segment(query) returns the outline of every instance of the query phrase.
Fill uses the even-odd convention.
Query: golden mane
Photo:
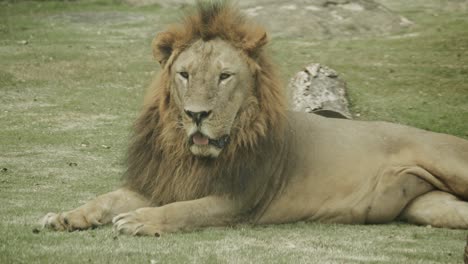
[[[209,4],[198,2],[196,14],[186,16],[182,23],[170,26],[167,31],[158,34],[153,43],[153,54],[163,67],[159,77],[153,82],[150,93],[145,99],[145,106],[134,126],[134,134],[127,156],[128,168],[124,177],[126,186],[139,192],[152,200],[155,205],[161,205],[177,201],[190,200],[210,195],[226,195],[248,199],[246,213],[254,217],[259,216],[286,182],[281,176],[285,164],[279,159],[285,151],[285,104],[281,86],[275,70],[263,48],[268,41],[264,30],[246,19],[239,11],[223,1]],[[244,51],[246,60],[255,77],[256,83],[255,92],[257,101],[249,102],[248,107],[241,109],[235,121],[231,135],[231,142],[216,159],[195,157],[190,151],[186,137],[178,122],[180,114],[171,96],[170,68],[173,62],[182,51],[199,39],[206,41],[215,38],[219,38]]]

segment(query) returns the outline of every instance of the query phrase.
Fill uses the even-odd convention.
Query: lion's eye
[[[232,74],[226,73],[221,73],[219,77],[220,81],[228,79],[231,75]]]
[[[184,79],[188,79],[189,77],[189,76],[188,72],[179,72],[179,75],[183,77]]]

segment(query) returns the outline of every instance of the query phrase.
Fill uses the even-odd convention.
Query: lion
[[[156,36],[152,44],[153,53],[162,68],[145,99],[143,109],[134,126],[134,131],[128,153],[128,165],[121,188],[103,195],[71,211],[59,213],[48,213],[42,220],[43,226],[55,230],[83,230],[113,223],[114,229],[123,234],[158,236],[162,234],[218,226],[232,226],[240,223],[253,224],[276,224],[303,221],[355,224],[377,224],[400,220],[413,224],[447,228],[468,229],[468,141],[458,137],[385,122],[373,122],[328,118],[313,114],[288,111],[282,84],[265,48],[269,38],[264,29],[248,20],[235,8],[225,2],[199,3],[196,12]]]

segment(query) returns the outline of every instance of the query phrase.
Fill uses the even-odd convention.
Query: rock
[[[273,37],[315,38],[317,39],[383,35],[394,33],[412,25],[412,21],[392,11],[376,1],[372,0],[294,0],[285,2],[278,0],[240,0],[239,4],[246,12],[266,27]],[[254,8],[256,12],[248,12]]]
[[[86,141],[82,141],[80,145],[82,147],[87,147],[91,144],[89,142],[85,140]]]
[[[238,0],[232,1],[236,4],[249,16],[254,17],[254,20],[265,26],[272,37],[294,37],[299,41],[303,38],[313,38],[317,39],[330,38],[341,38],[373,35],[385,35],[401,31],[402,29],[413,25],[413,22],[391,10],[382,4],[377,0],[292,0],[288,1],[278,0]],[[194,4],[196,0],[124,0],[129,4],[138,6],[156,4],[164,8],[171,7],[179,8]]]
[[[290,81],[288,87],[290,102],[290,108],[294,111],[303,111],[309,113],[316,113],[327,117],[344,118],[351,119],[352,116],[348,108],[348,101],[346,97],[346,83],[340,79],[336,71],[328,67],[317,63],[313,63],[305,67],[305,69],[297,73]]]

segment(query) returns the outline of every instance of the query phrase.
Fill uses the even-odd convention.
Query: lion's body
[[[266,223],[277,223],[301,220],[362,224],[367,223],[383,223],[395,220],[416,197],[438,190],[451,193],[464,199],[468,199],[468,141],[448,135],[435,133],[404,126],[383,122],[365,122],[326,118],[314,115],[299,113],[289,113],[290,134],[290,155],[284,159],[293,159],[287,169],[288,183],[280,197],[274,201],[259,222]],[[468,202],[465,211],[457,212],[465,217],[464,222],[456,221],[449,227],[468,228]],[[433,208],[426,208],[435,212],[446,209],[434,203]]]
[[[287,112],[281,85],[263,47],[267,41],[264,31],[243,18],[237,11],[224,4],[200,5],[198,14],[187,17],[185,21],[158,35],[153,44],[153,54],[163,67],[160,76],[154,81],[151,91],[145,99],[145,106],[135,125],[135,133],[129,149],[128,166],[123,187],[117,191],[105,194],[74,210],[59,214],[50,213],[43,220],[44,226],[59,230],[76,230],[109,223],[112,218],[116,229],[123,233],[151,235],[210,226],[232,225],[240,222],[271,223],[284,223],[302,220],[361,224],[366,223],[385,223],[399,218],[413,223],[455,228],[468,228],[468,195],[468,141],[451,136],[383,122],[365,122],[325,118],[311,114]]]

